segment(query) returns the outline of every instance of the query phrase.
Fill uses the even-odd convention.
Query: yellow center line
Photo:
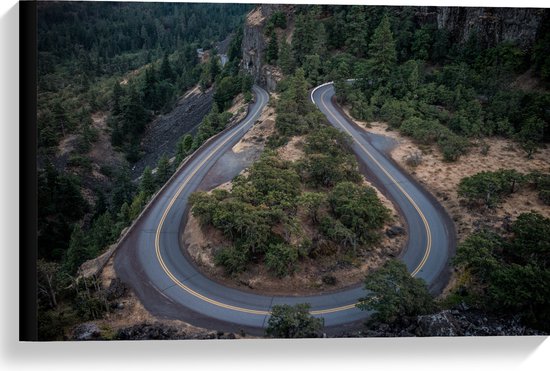
[[[321,104],[324,108],[339,125],[360,147],[370,158],[387,176],[405,196],[416,210],[421,218],[427,234],[427,243],[424,255],[421,261],[411,274],[414,277],[422,268],[425,264],[429,256],[431,250],[432,240],[431,231],[428,223],[423,213],[412,198],[402,187],[396,180],[379,162],[352,134],[347,128],[328,108],[324,103],[324,98],[328,91],[326,89],[321,95]]]
[[[257,310],[230,305],[207,297],[193,290],[189,287],[181,282],[169,269],[165,263],[160,250],[160,236],[164,222],[175,201],[189,182],[208,160],[242,129],[237,130],[223,141],[200,162],[182,183],[175,194],[170,201],[162,216],[157,228],[155,239],[155,249],[157,258],[162,268],[169,278],[178,286],[190,294],[202,300],[219,307],[245,313],[260,315],[269,315],[271,311]],[[428,224],[424,216],[414,201],[386,170],[380,164],[368,151],[364,146],[356,140],[359,145],[386,174],[406,196],[418,212],[422,219],[426,228],[428,237],[428,243],[426,252],[422,262],[412,274],[414,276],[422,267],[427,259],[431,245],[431,235]],[[309,312],[314,315],[321,315],[355,308],[355,303],[348,305],[319,310]],[[347,133],[351,134],[332,113],[331,114]],[[321,98],[327,93],[325,91]],[[326,110],[327,107],[322,103]]]

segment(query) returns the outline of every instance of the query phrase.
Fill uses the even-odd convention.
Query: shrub
[[[284,243],[277,243],[269,246],[265,256],[265,265],[278,277],[283,277],[294,272],[296,268],[295,264],[298,259],[298,252],[296,248]]]
[[[458,195],[466,200],[471,204],[482,204],[490,208],[494,207],[500,202],[502,198],[516,191],[517,187],[525,181],[525,177],[520,173],[514,170],[501,170],[494,172],[483,171],[472,176],[463,178],[460,182],[458,188]]]
[[[271,337],[280,338],[310,338],[319,336],[324,324],[324,318],[314,318],[309,312],[310,304],[297,304],[293,306],[288,305],[275,305],[273,306],[266,330],[266,335]]]

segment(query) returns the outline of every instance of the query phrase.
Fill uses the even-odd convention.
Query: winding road
[[[251,106],[248,115],[238,124],[218,135],[198,150],[162,189],[120,244],[115,256],[114,263],[117,274],[123,281],[132,287],[143,304],[152,314],[162,318],[179,319],[198,326],[225,331],[237,331],[242,329],[251,334],[263,335],[271,306],[281,304],[310,303],[313,315],[324,318],[326,331],[330,333],[362,322],[369,314],[355,308],[356,300],[365,294],[360,284],[341,291],[315,296],[268,296],[246,292],[224,286],[203,276],[182,251],[182,224],[188,209],[187,200],[190,194],[196,190],[204,177],[225,152],[231,149],[254,123],[269,100],[268,93],[254,85],[255,101]],[[413,276],[425,279],[433,292],[440,291],[449,277],[448,259],[454,248],[454,231],[452,222],[438,202],[383,153],[384,138],[365,132],[347,119],[331,101],[335,90],[330,82],[313,89],[311,99],[327,117],[331,124],[350,135],[354,141],[352,147],[365,172],[394,202],[404,215],[408,225],[408,243],[400,257],[406,264]]]

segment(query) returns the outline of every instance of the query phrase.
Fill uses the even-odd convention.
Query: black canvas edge
[[[33,1],[24,1],[19,3],[19,30],[20,36],[19,43],[20,73],[19,78],[20,90],[19,97],[20,101],[19,106],[20,120],[19,124],[20,144],[19,152],[20,160],[19,167],[20,195],[19,204],[20,208],[19,227],[20,244],[19,249],[19,341],[38,341],[37,296],[37,273],[36,269],[37,259],[37,167],[36,163],[37,127],[36,107],[37,103],[37,3]]]

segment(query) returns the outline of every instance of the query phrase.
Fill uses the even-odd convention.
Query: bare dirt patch
[[[510,140],[501,138],[487,138],[482,141],[474,142],[468,154],[461,157],[455,162],[444,162],[442,156],[435,147],[419,146],[410,139],[393,130],[388,130],[388,124],[381,122],[365,122],[353,120],[369,132],[389,136],[398,143],[391,152],[391,157],[425,186],[448,211],[455,222],[459,239],[463,239],[473,231],[474,225],[484,221],[502,219],[506,216],[514,218],[525,212],[536,211],[550,218],[550,208],[538,199],[536,191],[525,187],[510,196],[505,198],[503,203],[493,210],[473,211],[461,203],[457,194],[458,184],[462,178],[473,175],[482,171],[495,171],[501,169],[513,169],[519,172],[528,173],[536,170],[544,172],[550,171],[550,148],[541,149],[529,160],[522,149],[515,143]],[[408,166],[406,161],[407,157],[416,153],[421,155],[421,163],[415,167]],[[482,146],[488,146],[489,150],[485,156],[482,152]]]
[[[304,136],[296,136],[291,138],[287,144],[279,148],[277,152],[280,158],[284,160],[293,162],[298,160],[303,157],[304,152],[303,150],[304,140]]]
[[[115,151],[111,143],[110,136],[110,130],[107,124],[108,113],[100,111],[92,114],[92,125],[98,132],[98,138],[96,142],[94,142],[88,156],[94,165],[93,167],[92,174],[95,178],[102,180],[106,179],[104,175],[99,172],[100,165],[106,165],[115,166],[124,163],[125,161],[122,153]]]
[[[265,18],[262,14],[261,7],[262,6],[257,6],[259,7],[255,7],[247,16],[246,19],[247,24],[251,26],[260,26],[263,22]]]
[[[75,134],[69,134],[64,137],[64,138],[60,140],[58,147],[58,156],[63,156],[68,154],[73,151],[75,147],[76,141],[79,137]]]
[[[253,147],[263,148],[268,137],[273,134],[275,126],[274,111],[273,107],[267,106],[263,111],[260,117],[252,127],[235,146],[232,147],[233,152],[238,153]]]

